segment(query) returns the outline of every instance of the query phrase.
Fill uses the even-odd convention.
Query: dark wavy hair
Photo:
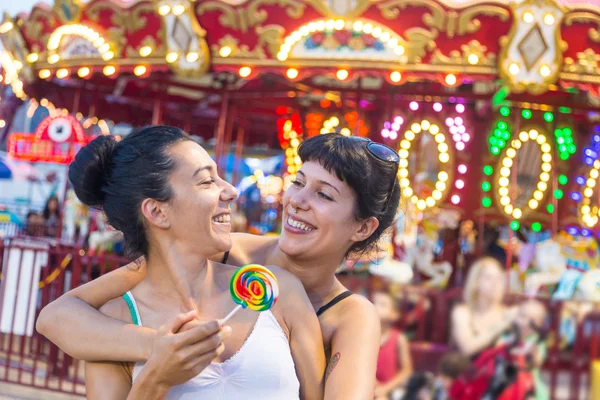
[[[347,254],[362,254],[371,250],[384,233],[390,228],[395,221],[400,200],[400,188],[397,181],[398,165],[393,162],[380,160],[369,152],[364,141],[353,140],[339,134],[325,134],[313,137],[302,142],[299,148],[299,156],[303,162],[317,162],[328,171],[349,185],[356,195],[356,204],[354,212],[355,220],[360,221],[374,216],[380,222],[376,231],[368,238],[363,241],[354,243]]]
[[[174,196],[168,181],[169,176],[176,167],[176,160],[169,155],[167,150],[176,143],[192,139],[179,128],[168,126],[149,126],[137,129],[118,143],[113,136],[99,136],[79,151],[74,161],[69,167],[69,179],[77,196],[84,204],[104,211],[110,224],[124,234],[126,250],[129,256],[136,257],[148,254],[148,241],[144,219],[140,207],[143,201],[148,198],[163,202],[169,201]]]

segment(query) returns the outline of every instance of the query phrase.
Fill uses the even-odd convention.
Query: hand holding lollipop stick
[[[231,279],[230,286],[230,292],[234,302],[238,304],[223,320],[223,324],[227,322],[234,314],[242,308],[249,308],[256,311],[264,311],[269,309],[276,303],[279,293],[278,282],[272,272],[267,268],[257,264],[251,264],[240,268],[235,272]]]

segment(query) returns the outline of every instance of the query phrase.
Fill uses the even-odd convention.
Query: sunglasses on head
[[[362,137],[356,136],[349,136],[345,138],[359,142],[366,143],[366,148],[373,156],[382,161],[388,162],[392,162],[399,165],[400,158],[397,152],[388,146],[380,143],[374,142],[370,139]],[[383,206],[383,210],[386,210],[393,193],[397,180],[395,175],[389,191],[385,202]]]
[[[362,142],[367,144],[366,147],[369,152],[378,159],[382,161],[393,162],[399,165],[400,158],[397,152],[388,146],[380,143],[374,142],[370,139],[362,137],[356,136],[348,136],[347,139],[353,140],[357,142]]]

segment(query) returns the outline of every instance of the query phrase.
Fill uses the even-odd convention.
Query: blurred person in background
[[[459,400],[462,387],[464,386],[464,381],[461,376],[468,370],[471,365],[470,360],[458,352],[451,352],[444,355],[440,360],[438,367],[439,372],[435,381],[435,389],[434,400]]]
[[[374,293],[373,300],[381,325],[381,344],[378,358],[376,374],[377,382],[375,393],[375,400],[401,399],[403,388],[409,378],[413,372],[412,361],[410,353],[408,340],[405,335],[394,326],[399,321],[400,317],[399,309],[395,299],[389,291],[381,290]]]
[[[31,236],[38,237],[43,236],[44,232],[44,220],[42,216],[35,211],[28,211],[26,219],[26,223],[24,232],[27,236]]]
[[[42,215],[45,222],[46,230],[46,235],[50,237],[57,237],[61,218],[60,211],[60,204],[57,195],[53,195],[49,197],[44,208]]]
[[[468,273],[463,295],[463,303],[457,305],[453,308],[451,316],[451,337],[454,345],[460,353],[473,359],[484,350],[493,347],[502,334],[510,328],[515,321],[518,310],[514,308],[509,308],[503,305],[503,300],[506,283],[506,277],[499,262],[493,258],[485,257],[475,262]]]

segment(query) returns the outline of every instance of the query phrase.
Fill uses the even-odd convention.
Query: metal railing
[[[70,357],[44,337],[35,331],[35,322],[42,308],[68,291],[128,262],[125,258],[112,255],[89,255],[80,249],[29,238],[14,238],[0,243],[1,276],[0,285],[0,381],[85,396],[85,386],[83,378],[83,363]]]

